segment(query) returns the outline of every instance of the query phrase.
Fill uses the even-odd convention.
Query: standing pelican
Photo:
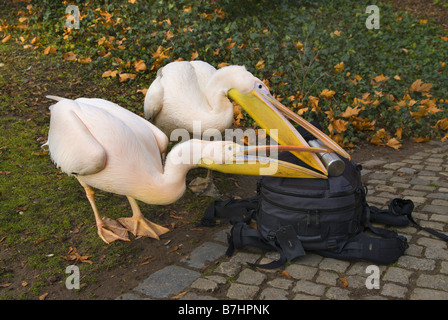
[[[129,231],[136,235],[157,238],[170,230],[144,218],[136,201],[162,205],[169,204],[179,199],[184,194],[187,171],[198,166],[230,173],[259,175],[261,168],[273,163],[279,167],[273,175],[298,177],[325,178],[325,176],[301,167],[267,158],[256,159],[250,163],[235,162],[249,156],[248,151],[257,150],[261,147],[247,148],[231,142],[215,141],[211,142],[194,139],[176,145],[168,154],[164,165],[162,165],[161,154],[166,152],[168,137],[155,126],[139,116],[111,102],[100,99],[79,98],[75,100],[47,96],[58,101],[50,107],[51,115],[47,145],[52,161],[65,173],[75,176],[83,187],[94,213],[99,236],[107,243],[117,240],[129,240],[127,233]],[[131,218],[121,218],[117,221],[107,218],[101,218],[95,203],[94,188],[126,196],[130,203],[133,215]],[[321,152],[326,150],[312,148],[279,146],[279,149],[315,152]]]
[[[216,70],[212,65],[202,61],[181,61],[170,63],[158,70],[156,79],[152,82],[145,96],[144,109],[145,117],[150,120],[166,134],[170,136],[171,132],[178,128],[184,128],[192,134],[194,121],[201,121],[201,133],[209,129],[216,129],[222,132],[226,129],[231,127],[233,120],[233,106],[230,99],[241,105],[250,116],[275,140],[282,144],[287,145],[310,146],[285,117],[295,121],[319,139],[330,149],[347,158],[351,158],[342,148],[321,131],[273,98],[264,83],[247,71],[245,67],[233,65]],[[296,156],[311,167],[327,175],[327,170],[320,160],[314,153],[302,152],[294,152]],[[277,133],[271,129],[278,129]]]

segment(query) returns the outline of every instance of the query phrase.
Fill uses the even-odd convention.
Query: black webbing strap
[[[415,225],[421,229],[426,231],[427,232],[448,242],[448,237],[447,235],[430,228],[424,227],[420,225],[413,219],[412,214],[414,207],[412,200],[394,199],[389,206],[389,210],[398,214],[401,214],[406,215],[409,220],[410,221]]]
[[[227,200],[219,200],[215,201],[205,210],[203,218],[202,217],[200,225],[211,227],[216,225],[216,219],[223,218],[229,219],[244,220],[248,218],[257,207],[258,203],[257,197],[248,198],[244,199],[234,199],[233,197]]]

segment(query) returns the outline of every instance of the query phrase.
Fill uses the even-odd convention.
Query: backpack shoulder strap
[[[251,216],[258,206],[258,200],[257,196],[251,198],[241,199],[236,199],[232,197],[227,200],[219,200],[215,201],[205,210],[204,215],[200,223],[203,226],[207,226],[211,227],[216,225],[216,219],[232,219],[237,221],[240,220],[250,220]]]

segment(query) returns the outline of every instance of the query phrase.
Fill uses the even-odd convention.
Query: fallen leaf
[[[428,94],[432,86],[432,84],[430,83],[423,83],[421,79],[418,79],[411,85],[410,90],[412,92],[420,92],[423,94]]]
[[[415,137],[411,139],[418,143],[422,143],[427,142],[431,139],[430,138],[429,136],[425,137]]]
[[[340,114],[340,116],[345,118],[349,118],[353,116],[357,116],[362,110],[361,108],[357,106],[354,108],[353,108],[350,106],[348,106],[345,111]]]
[[[339,279],[342,283],[344,287],[348,287],[349,283],[348,285],[348,282],[346,278],[341,278],[343,277],[339,278]]]
[[[146,70],[147,68],[145,63],[144,60],[138,60],[133,63],[134,69],[138,72]]]
[[[260,60],[260,62],[259,60],[255,66],[256,69],[264,69],[265,67],[265,62],[264,60]]]
[[[109,71],[105,71],[102,75],[102,77],[116,77],[117,73],[118,75],[118,70],[113,70],[115,71],[107,70]]]
[[[168,252],[171,253],[177,251],[179,248],[179,246],[175,246]]]
[[[56,54],[56,50],[57,52],[56,48],[49,46],[43,51],[45,52],[42,52],[46,55],[51,53],[52,54]]]
[[[299,41],[297,41],[297,43],[295,45],[297,49],[303,51],[303,44]]]
[[[196,51],[194,51],[191,56],[190,61],[191,61],[195,60],[198,56],[198,52]]]
[[[447,130],[448,128],[448,117],[441,119],[437,121],[437,122],[433,128],[439,128],[443,130]]]
[[[145,97],[148,90],[147,88],[145,89],[139,89],[138,88],[137,93],[142,93]]]
[[[89,57],[81,57],[78,59],[78,63],[80,63],[87,64],[91,62],[93,60]]]
[[[122,82],[126,81],[130,79],[134,79],[136,78],[136,74],[125,73],[121,73],[120,75],[119,73],[120,81],[121,82]]]
[[[7,283],[3,284],[0,284],[0,288],[6,288],[12,285],[12,283]]]
[[[45,300],[45,299],[48,295],[48,293],[46,293],[42,294],[40,297],[39,295],[39,300],[42,300],[40,301],[44,300]]]
[[[63,54],[63,59],[67,61],[76,61],[77,59],[76,53],[75,55],[71,50],[70,52],[64,53]]]
[[[288,272],[284,271],[282,271],[281,274],[288,278],[291,278],[292,277]]]
[[[396,135],[398,139],[402,139],[402,134],[403,128],[399,128],[396,130],[395,137]]]
[[[184,296],[184,295],[188,293],[188,289],[187,291],[182,292],[170,298],[171,299],[178,299]]]
[[[11,39],[11,35],[10,35],[6,36],[6,37],[2,39],[2,43],[6,43]]]
[[[21,285],[23,286],[21,287],[25,287],[29,284],[25,281],[22,281]]]
[[[224,67],[229,65],[229,63],[223,62],[217,65],[217,69]]]
[[[334,66],[335,71],[338,72],[338,73],[343,71],[344,69],[344,62],[342,62]]]
[[[341,35],[341,31],[336,30],[333,32],[336,36],[340,36]]]
[[[325,89],[319,94],[322,96],[323,96],[328,99],[332,98],[335,94],[335,91],[326,89]]]
[[[386,144],[388,146],[395,149],[396,150],[397,150],[403,145],[395,138],[391,138],[391,140],[390,138]]]

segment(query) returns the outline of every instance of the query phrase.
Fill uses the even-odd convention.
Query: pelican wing
[[[151,139],[148,133],[151,132],[155,138],[160,153],[166,153],[169,141],[167,136],[159,129],[154,125],[128,110],[112,102],[103,99],[89,98],[79,98],[74,101],[81,103],[97,107],[111,114],[127,124],[130,129],[135,133],[139,141],[145,144]],[[152,150],[152,144],[151,142],[147,149]]]
[[[82,113],[77,103],[71,100],[65,99],[50,107],[51,112],[50,127],[48,142],[51,159],[64,172],[70,175],[75,174],[85,175],[97,173],[103,169],[106,163],[107,156],[105,150],[89,130],[83,121]]]

